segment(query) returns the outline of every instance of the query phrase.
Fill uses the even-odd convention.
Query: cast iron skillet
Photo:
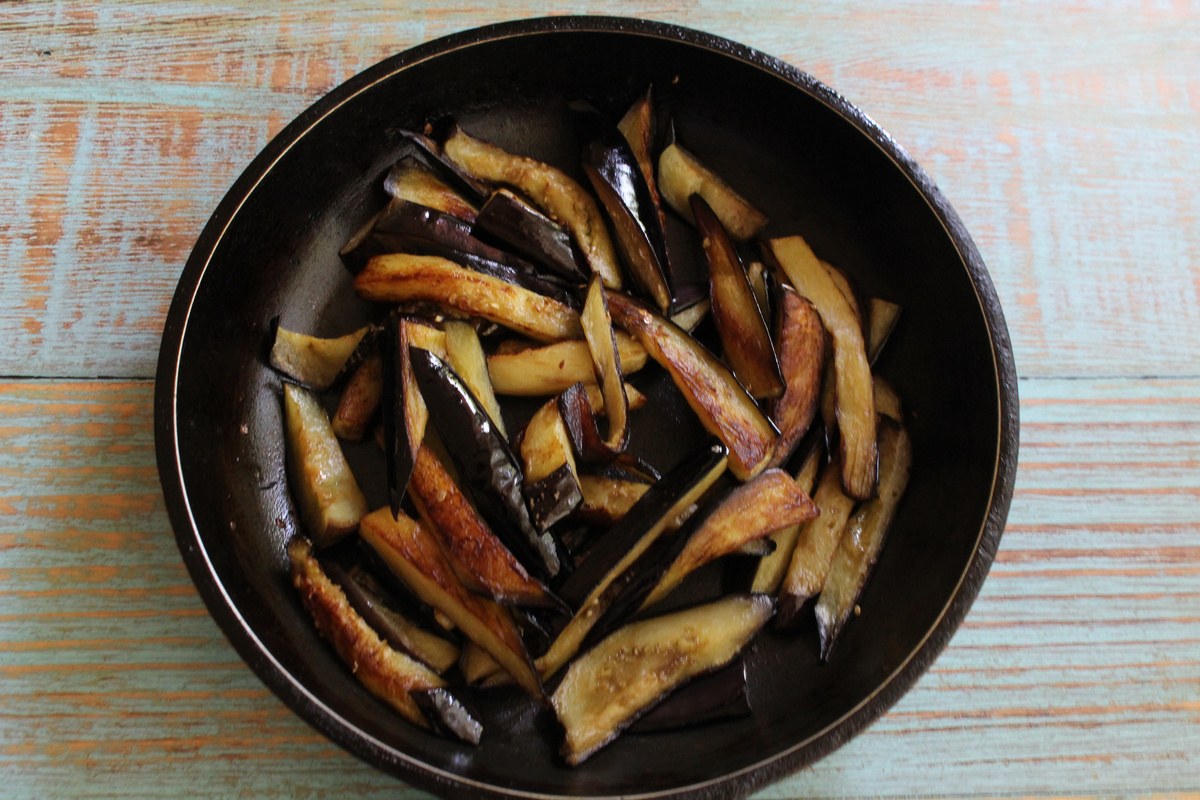
[[[318,730],[376,767],[446,796],[624,796],[725,797],[745,794],[830,752],[896,702],[944,647],[974,598],[995,554],[1011,497],[1018,438],[1016,378],[1004,317],[981,259],[958,217],[924,172],[874,123],[831,90],[787,64],[727,40],[668,25],[626,19],[567,17],[497,25],[439,39],[388,59],[337,88],[283,129],[238,179],[201,234],[182,275],[164,330],[156,387],[156,441],[163,491],[181,552],[203,599],[238,651],[275,693]],[[827,665],[817,663],[813,631],[787,637],[767,631],[749,652],[753,717],[677,733],[622,738],[575,770],[559,761],[553,717],[513,691],[483,698],[489,728],[482,745],[472,750],[416,730],[363,690],[318,637],[287,578],[285,543],[298,529],[284,474],[279,379],[265,364],[271,319],[281,314],[286,327],[321,334],[343,333],[373,312],[354,297],[336,251],[382,202],[382,176],[403,144],[393,131],[454,115],[474,134],[575,171],[578,157],[562,109],[581,96],[616,116],[651,83],[684,143],[771,216],[769,235],[803,234],[819,254],[848,271],[863,293],[902,303],[903,319],[878,366],[906,401],[916,454],[912,482],[860,609]],[[667,467],[703,436],[695,425],[655,435],[680,409],[668,385],[650,369],[643,380],[658,401],[634,432],[640,451]],[[381,487],[368,478],[365,490],[381,504]],[[676,239],[690,234],[681,223],[673,223]]]

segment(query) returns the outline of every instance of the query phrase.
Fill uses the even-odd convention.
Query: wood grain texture
[[[1009,526],[984,591],[946,652],[889,714],[830,757],[759,794],[763,797],[1196,797],[1200,792],[1200,308],[1200,9],[1190,2],[1141,1],[793,4],[769,0],[748,7],[730,2],[520,2],[491,7],[459,2],[272,2],[243,7],[204,0],[112,3],[54,1],[0,5],[0,336],[0,607],[0,795],[7,797],[425,797],[344,754],[274,699],[234,653],[198,599],[174,545],[158,485],[153,451],[151,379],[166,309],[192,243],[227,187],[276,132],[322,94],[384,57],[429,39],[489,22],[568,12],[640,16],[698,28],[754,46],[809,71],[867,111],[925,167],[954,204],[982,252],[1005,307],[1021,379],[1022,449]]]
[[[1026,434],[1009,526],[994,567],[971,613],[945,653],[889,714],[832,756],[761,793],[773,798],[970,795],[1109,795],[1200,791],[1200,525],[1194,513],[1200,474],[1186,466],[1200,460],[1200,381],[1121,381],[1034,380],[1021,383]],[[0,508],[0,766],[12,796],[39,796],[39,788],[54,785],[71,797],[252,796],[256,797],[387,796],[419,794],[355,761],[312,731],[266,691],[233,652],[200,604],[181,565],[155,483],[149,383],[26,381],[0,384]]]
[[[1200,165],[1200,23],[1192,5],[1131,2],[906,4],[859,2],[818,9],[770,0],[748,14],[731,4],[529,2],[490,8],[465,3],[339,4],[306,1],[241,9],[202,3],[37,3],[0,6],[0,154],[0,254],[13,268],[0,272],[0,332],[13,344],[0,355],[0,375],[150,377],[170,294],[195,236],[233,178],[289,119],[337,84],[388,55],[436,36],[490,22],[571,11],[642,16],[704,29],[762,49],[807,70],[857,103],[895,136],[942,186],[976,239],[1004,302],[1022,375],[1046,376],[1200,376],[1200,356],[1190,344],[1200,338],[1196,176]]]

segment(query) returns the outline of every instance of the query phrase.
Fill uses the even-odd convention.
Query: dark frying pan
[[[182,275],[164,332],[156,389],[156,435],[161,480],[180,550],[208,607],[247,663],[289,706],[324,734],[380,769],[447,796],[731,796],[744,794],[828,753],[888,709],[930,664],[963,618],[993,559],[1011,497],[1017,450],[1017,398],[1014,366],[1003,316],[983,263],[956,214],[922,170],[866,116],[809,76],[760,52],[693,30],[627,19],[567,17],[492,26],[434,41],[388,59],[337,88],[282,131],[238,179],[201,234]],[[862,292],[902,303],[904,315],[879,367],[907,402],[916,456],[913,480],[860,608],[828,664],[819,664],[812,630],[788,637],[767,631],[748,654],[754,716],[676,733],[623,737],[576,770],[557,758],[553,716],[514,692],[483,698],[489,729],[478,749],[465,748],[414,729],[361,688],[317,635],[287,580],[284,544],[296,531],[296,516],[285,485],[278,378],[264,362],[272,318],[281,315],[287,327],[322,334],[342,333],[374,312],[355,298],[336,251],[382,203],[382,176],[404,144],[395,132],[454,115],[472,132],[508,148],[576,170],[577,155],[565,112],[566,102],[585,97],[606,113],[618,114],[651,83],[684,142],[771,216],[769,235],[804,234],[820,255],[844,268]],[[640,450],[659,466],[670,466],[702,434],[693,426],[667,437],[654,433],[681,413],[668,388],[650,376],[648,389],[660,400],[634,434]],[[367,480],[367,494],[380,499],[382,487]],[[364,450],[350,455],[364,464],[373,456]]]

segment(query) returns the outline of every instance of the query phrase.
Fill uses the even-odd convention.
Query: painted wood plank
[[[1200,376],[1198,289],[1198,190],[1192,176],[1200,172],[1200,17],[1188,4],[1099,2],[1069,6],[1027,2],[958,4],[857,2],[817,8],[767,0],[748,14],[732,4],[522,2],[488,9],[470,3],[271,3],[245,7],[189,2],[104,4],[93,2],[6,4],[0,9],[0,100],[0,260],[0,333],[10,345],[0,356],[0,375],[151,377],[163,317],[183,261],[203,222],[233,179],[275,132],[319,95],[386,55],[434,37],[487,22],[568,11],[638,15],[696,27],[748,43],[808,70],[868,110],[927,168],[958,208],[988,263],[1006,308],[1021,374],[1043,376]]]
[[[1200,475],[1185,476],[1172,465],[1200,458],[1200,381],[1023,380],[1022,419],[1033,431],[1022,450],[1015,505],[996,563],[963,627],[930,671],[887,715],[832,756],[761,793],[761,797],[1106,796],[1200,792],[1200,522],[1165,502],[1127,502],[1115,493],[1123,489],[1200,488]],[[256,797],[425,796],[361,764],[317,735],[274,698],[236,657],[194,594],[174,546],[153,473],[150,382],[22,381],[0,383],[0,465],[0,499],[39,516],[0,514],[0,766],[7,796],[89,797],[252,796]],[[1063,510],[1067,492],[1094,491],[1086,519]],[[63,498],[85,494],[95,514]],[[1057,461],[1073,466],[1064,473],[1038,466]],[[1111,429],[1125,432],[1114,440],[1097,434]]]

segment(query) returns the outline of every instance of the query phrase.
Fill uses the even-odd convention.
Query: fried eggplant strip
[[[531,577],[480,516],[438,458],[428,446],[422,445],[418,452],[414,469],[408,485],[409,494],[421,518],[438,537],[446,551],[462,569],[459,574],[468,586],[502,604],[548,607],[563,607],[541,582]]]
[[[739,480],[745,481],[762,471],[771,460],[778,436],[776,429],[738,382],[731,371],[690,335],[642,303],[622,294],[608,292],[608,303],[614,322],[637,338],[651,357],[667,370],[706,430],[718,437],[729,449],[730,469]]]
[[[576,383],[597,384],[597,378],[586,341],[578,339],[511,352],[498,352],[487,357],[488,368],[495,393],[505,395],[536,396],[557,395]],[[622,374],[628,374],[640,370],[646,363],[647,353],[640,343],[622,331],[616,331],[616,339]]]
[[[573,663],[552,698],[552,703],[566,734],[562,752],[570,765],[577,766],[674,689],[694,677],[715,670],[732,660],[765,624],[772,614],[772,601],[766,595],[735,595],[699,607],[627,625],[610,636]]]
[[[369,509],[365,498],[347,462],[324,409],[313,395],[304,389],[291,384],[284,384],[284,412],[287,435],[287,473],[299,506],[304,527],[319,547],[328,546],[356,530],[362,517]]]
[[[382,508],[364,517],[360,530],[363,540],[382,557],[390,569],[424,601],[442,613],[466,636],[488,652],[533,698],[544,698],[544,691],[510,613],[502,606],[470,592],[458,578],[451,563],[434,536],[415,521],[403,514],[393,518],[390,509]]]
[[[880,423],[880,480],[878,496],[861,507],[849,521],[825,580],[815,611],[821,643],[821,658],[826,661],[838,636],[852,613],[859,596],[882,547],[900,500],[907,486],[912,460],[912,444],[904,428],[888,419]]]
[[[874,496],[877,474],[876,427],[873,389],[861,326],[842,292],[801,236],[770,240],[770,249],[793,286],[815,306],[832,339],[834,371],[836,386],[836,409],[841,449],[842,481],[846,493],[855,499],[864,500]]]
[[[298,537],[289,544],[288,551],[293,584],[300,594],[303,604],[313,617],[318,632],[332,644],[338,655],[367,689],[416,725],[427,728],[428,724],[410,694],[415,691],[445,687],[445,681],[432,671],[412,658],[391,648],[368,626],[351,606],[342,590],[329,580],[312,554],[310,544]]]
[[[372,258],[355,279],[355,289],[363,299],[380,302],[428,301],[470,316],[478,316],[509,328],[533,339],[550,342],[583,337],[579,316],[575,310],[555,300],[495,277],[466,268],[441,257],[404,254],[387,254]]]
[[[694,194],[699,194],[711,207],[734,241],[746,241],[761,232],[768,222],[768,218],[736,192],[723,180],[694,156],[677,144],[670,144],[660,155],[658,169],[659,186],[664,201],[691,223],[695,221],[688,199]]]
[[[760,558],[751,585],[751,591],[775,595],[779,588],[787,572],[798,539],[804,523],[788,526],[774,533],[770,537],[775,545],[775,551]],[[811,449],[796,474],[795,479],[800,489],[807,493],[812,493],[824,450],[818,445]]]
[[[600,210],[595,201],[581,186],[560,170],[538,161],[508,153],[500,148],[472,137],[457,128],[442,146],[446,156],[474,177],[515,187],[526,195],[553,219],[564,225],[572,233],[593,274],[599,274],[609,288],[620,288],[622,284],[616,253]]]
[[[855,502],[842,491],[839,466],[836,461],[828,464],[812,497],[820,511],[819,516],[802,527],[780,593],[780,623],[785,627],[791,624],[807,600],[819,593],[828,573],[829,567]]]
[[[820,399],[826,346],[825,329],[814,306],[791,287],[785,285],[780,288],[776,338],[780,365],[786,385],[784,394],[769,404],[769,417],[781,434],[770,465],[779,466],[785,463],[810,427],[817,411]]]

